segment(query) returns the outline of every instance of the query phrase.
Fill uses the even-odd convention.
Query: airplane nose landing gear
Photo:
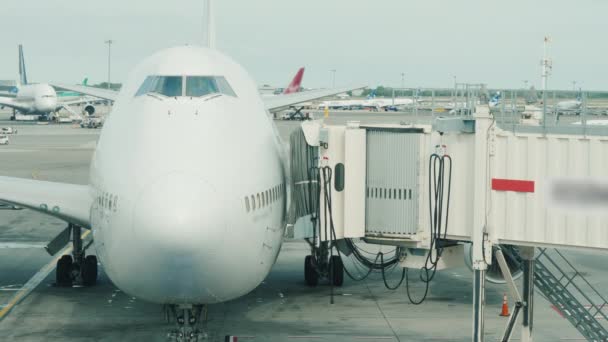
[[[207,309],[206,305],[166,305],[164,308],[167,322],[175,321],[177,328],[169,332],[167,336],[169,341],[178,342],[194,342],[204,340],[208,337],[205,331],[199,327],[199,323],[205,323],[207,318]]]

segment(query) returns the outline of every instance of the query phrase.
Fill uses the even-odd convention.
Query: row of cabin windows
[[[245,197],[244,199],[246,212],[248,212],[263,208],[281,199],[284,195],[285,187],[283,183],[272,188],[257,194]]]
[[[401,200],[405,200],[412,199],[412,189],[397,189],[393,188],[389,189],[385,188],[370,188],[368,187],[366,191],[366,197],[371,198],[388,199]]]
[[[99,206],[99,207],[110,210],[115,212],[117,209],[117,202],[118,200],[117,195],[113,195],[108,193],[102,193],[104,194],[100,194],[97,198],[97,202]]]

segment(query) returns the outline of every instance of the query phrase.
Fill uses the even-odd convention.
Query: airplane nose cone
[[[211,184],[197,176],[179,172],[175,172],[161,177],[148,186],[140,195],[135,207],[133,225],[134,234],[136,238],[147,242],[151,248],[157,248],[158,252],[167,251],[179,251],[178,254],[191,252],[195,254],[204,251],[207,255],[220,248],[224,239],[228,216],[224,215],[223,208],[224,204],[220,195]]]
[[[55,110],[57,102],[56,99],[52,98],[42,98],[40,99],[36,99],[35,104],[36,109],[39,111],[44,112],[50,112]]]

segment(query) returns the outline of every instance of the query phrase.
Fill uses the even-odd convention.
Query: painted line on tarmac
[[[356,339],[363,340],[394,340],[395,338],[395,336],[355,336],[352,338]]]
[[[22,284],[14,284],[12,285],[8,285],[0,287],[0,291],[20,291],[22,288]]]
[[[31,278],[28,281],[11,299],[0,311],[0,321],[5,318],[15,305],[19,304],[24,299],[55,269],[58,260],[65,254],[71,253],[74,247],[70,245],[61,250],[51,261],[44,266]],[[82,234],[82,239],[85,239],[89,235],[90,231],[89,229]]]
[[[35,152],[35,150],[30,150],[12,149],[0,149],[0,153],[16,153],[31,152]]]
[[[44,243],[28,243],[10,242],[0,243],[0,249],[30,249],[43,248],[47,245]]]
[[[288,336],[288,339],[325,339],[321,336],[305,336],[296,335],[292,336]]]

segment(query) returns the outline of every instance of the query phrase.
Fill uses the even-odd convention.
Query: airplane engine
[[[499,245],[502,251],[512,276],[514,280],[520,278],[523,273],[521,259],[519,255],[519,252],[516,246],[508,245]],[[499,267],[498,261],[495,256],[496,247],[493,247],[492,258],[492,264],[487,266],[486,275],[486,280],[495,284],[503,284],[506,282]],[[465,244],[464,257],[466,266],[472,271],[473,269],[472,264],[472,244]]]
[[[90,116],[94,115],[94,114],[96,110],[94,106],[90,104],[86,104],[83,109],[83,113],[84,113]]]

